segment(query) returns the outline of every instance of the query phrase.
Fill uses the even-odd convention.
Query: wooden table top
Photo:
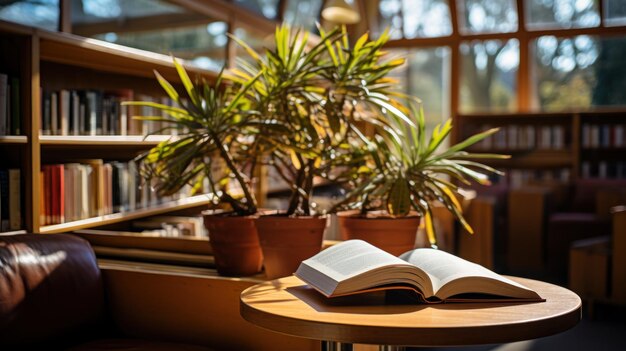
[[[562,332],[576,325],[581,319],[581,300],[576,294],[562,287],[539,281],[514,277],[510,278],[538,292],[547,301],[536,303],[484,303],[440,304],[433,305],[404,303],[386,304],[383,294],[358,295],[328,299],[294,276],[261,283],[247,289],[241,293],[240,312],[244,319],[263,328],[290,335],[313,339],[353,343],[391,345],[444,346],[501,343],[532,339]]]

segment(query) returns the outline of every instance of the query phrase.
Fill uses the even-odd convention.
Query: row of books
[[[4,232],[18,230],[22,229],[21,188],[21,174],[20,169],[0,169],[0,232]]]
[[[603,160],[598,161],[585,161],[581,162],[581,178],[607,178],[626,179],[626,161],[611,162]]]
[[[626,141],[624,137],[624,130],[626,125],[622,124],[595,124],[585,123],[582,126],[581,141],[581,146],[584,148],[621,148],[626,147]]]
[[[42,91],[41,135],[59,135],[63,136],[76,135],[142,135],[158,133],[164,126],[162,122],[144,121],[133,119],[134,116],[160,116],[162,113],[150,107],[122,106],[122,102],[135,100],[159,103],[172,106],[174,101],[166,97],[158,98],[141,94],[136,94],[132,90],[124,89],[115,91],[85,90],[74,90]]]
[[[92,159],[74,163],[43,165],[41,173],[41,190],[42,198],[40,210],[41,214],[40,220],[43,225],[58,224],[120,212],[132,211],[153,206],[163,202],[176,200],[186,197],[190,192],[190,187],[182,190],[174,196],[160,197],[153,192],[149,184],[146,184],[140,176],[135,162],[105,162],[99,159]]]
[[[155,235],[163,237],[197,237],[208,238],[208,232],[204,225],[204,221],[202,216],[155,216],[131,222],[131,227],[142,234]]]
[[[5,73],[0,73],[0,136],[9,135],[21,135],[21,115],[20,92],[20,80],[16,77],[11,77]]]
[[[530,150],[534,149],[553,150],[560,150],[566,148],[568,144],[568,140],[566,139],[565,126],[561,125],[542,125],[538,126],[532,125],[509,125],[501,128],[499,132],[488,138],[484,139],[474,147],[478,150]],[[490,125],[482,125],[479,130],[487,130],[494,127]]]
[[[513,188],[519,188],[529,183],[544,182],[554,182],[556,181],[566,183],[571,181],[571,170],[568,168],[564,168],[560,169],[546,169],[542,170],[528,169],[512,169],[506,171],[506,176],[509,186]]]

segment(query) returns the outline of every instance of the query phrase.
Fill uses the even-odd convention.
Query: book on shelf
[[[21,135],[21,108],[20,79],[16,77],[11,77],[10,94],[10,104],[11,118],[10,122],[11,126],[10,130],[12,135]]]
[[[21,199],[21,173],[20,169],[2,169],[0,172],[0,232],[20,230],[22,226]]]
[[[65,164],[42,165],[41,170],[41,187],[42,201],[40,222],[44,225],[58,224],[120,212],[126,212],[158,205],[163,202],[183,198],[190,192],[190,187],[186,187],[174,196],[160,197],[148,186],[143,184],[136,166],[133,162],[122,162],[118,161],[106,162],[100,159],[77,159]],[[202,190],[208,193],[208,186]]]
[[[143,135],[158,132],[164,127],[163,123],[137,120],[133,120],[131,116],[140,115],[155,115],[154,109],[149,107],[127,106],[122,106],[123,102],[136,99],[144,101],[159,102],[166,105],[171,105],[175,103],[167,97],[157,98],[145,95],[135,94],[131,89],[122,89],[106,91],[92,89],[82,90],[75,90],[63,89],[56,91],[42,90],[41,112],[41,134],[66,136],[71,135],[87,135],[91,136],[102,135]]]
[[[208,234],[204,226],[203,216],[155,216],[152,217],[134,221],[131,224],[132,228],[144,232],[148,232],[165,237],[208,237]]]
[[[8,77],[6,74],[0,73],[0,136],[7,135],[7,125],[9,113],[8,112]]]
[[[535,291],[485,268],[443,251],[429,248],[422,248],[409,251],[398,257],[392,255],[361,240],[349,240],[335,245],[302,262],[295,275],[327,297],[333,297],[384,290],[411,290],[416,292],[422,302],[432,303],[453,302],[534,302],[545,301]]]
[[[612,124],[607,123],[601,124],[595,124],[585,123],[582,127],[581,144],[583,148],[591,149],[604,148],[622,148],[626,146],[624,138],[624,131],[625,125],[616,123]]]
[[[20,79],[17,77],[12,77],[7,74],[0,73],[0,135],[21,135],[21,108]]]

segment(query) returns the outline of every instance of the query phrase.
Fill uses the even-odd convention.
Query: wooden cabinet
[[[165,96],[154,76],[154,69],[160,73],[177,87],[183,89],[170,57],[67,34],[45,31],[0,21],[0,72],[19,79],[20,85],[20,129],[17,135],[0,135],[0,169],[19,169],[21,177],[21,204],[22,230],[30,232],[55,233],[112,224],[151,215],[192,208],[200,208],[209,202],[206,196],[187,197],[141,208],[49,225],[42,214],[44,195],[40,192],[43,180],[42,170],[46,164],[63,164],[88,159],[98,159],[106,161],[129,161],[145,150],[168,138],[168,136],[152,136],[145,139],[139,135],[57,135],[42,135],[42,117],[45,92],[64,90],[122,90],[133,91],[136,95]],[[203,77],[209,81],[215,81],[214,73],[187,66],[189,74]]]

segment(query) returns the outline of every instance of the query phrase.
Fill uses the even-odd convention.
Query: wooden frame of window
[[[604,8],[606,0],[598,0],[598,8],[600,19],[599,27],[582,28],[531,30],[526,29],[527,16],[525,0],[516,0],[516,7],[518,19],[518,26],[516,31],[505,33],[464,34],[459,29],[458,6],[462,0],[448,0],[452,30],[452,35],[441,37],[391,40],[386,46],[390,48],[406,48],[448,46],[451,50],[451,73],[450,96],[451,112],[455,115],[459,113],[460,93],[460,53],[459,48],[462,42],[476,40],[501,40],[518,39],[520,49],[520,61],[517,74],[517,112],[528,112],[532,110],[532,77],[531,70],[532,54],[530,46],[534,40],[542,36],[571,37],[581,35],[605,36],[626,35],[626,26],[605,26]],[[361,7],[370,11],[368,18],[373,16],[371,4],[367,5],[367,0],[358,0]],[[377,6],[373,10],[378,11]]]

